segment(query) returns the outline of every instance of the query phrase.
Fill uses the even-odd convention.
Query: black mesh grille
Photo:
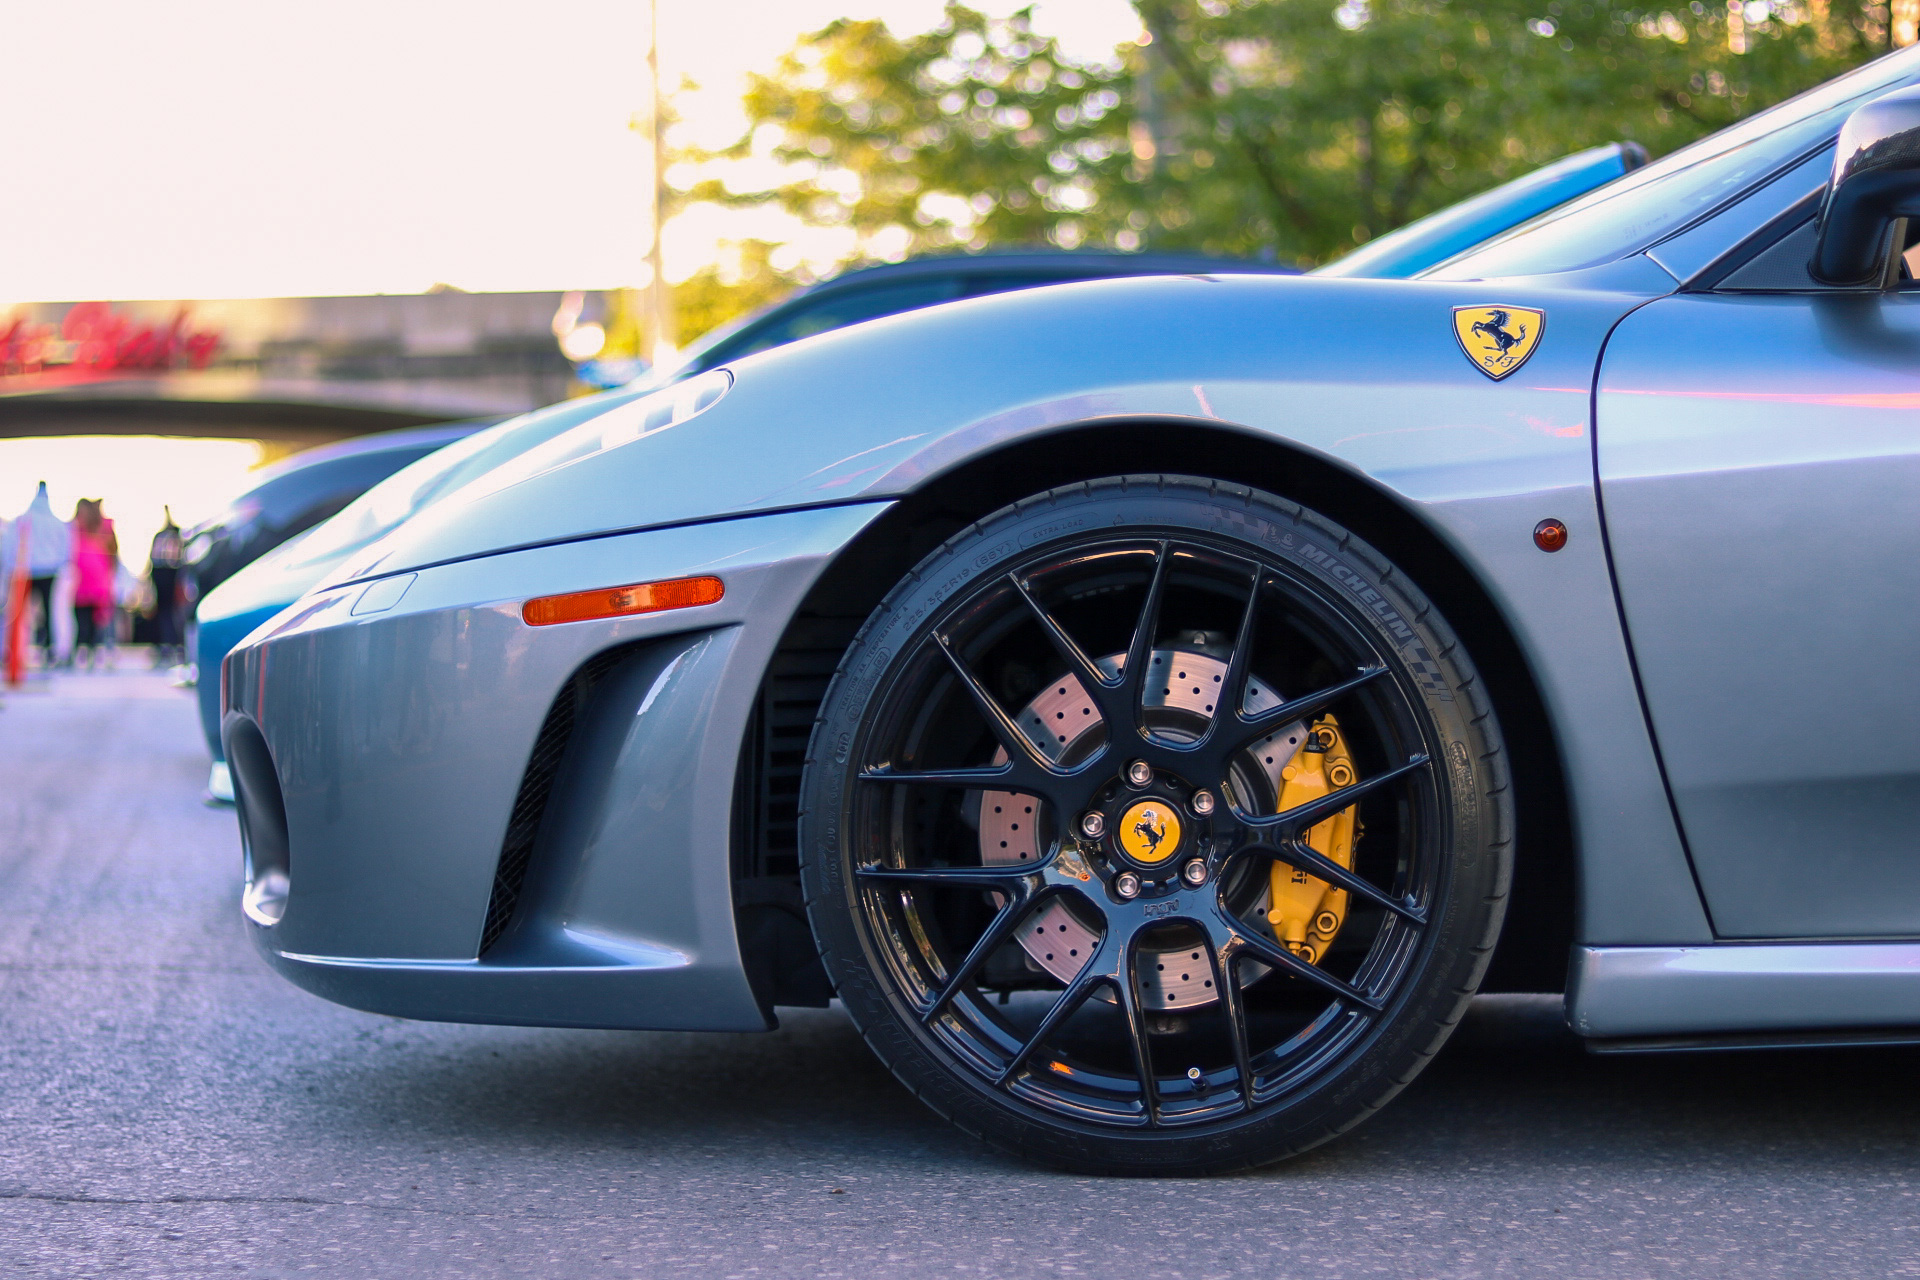
[[[591,658],[561,687],[541,727],[520,785],[505,834],[478,952],[484,956],[509,924],[521,896],[538,833],[564,753],[592,686],[633,649],[624,645]]]
[[[798,876],[797,817],[801,776],[814,719],[844,647],[785,648],[773,657],[744,744],[740,784],[735,876],[742,880]]]

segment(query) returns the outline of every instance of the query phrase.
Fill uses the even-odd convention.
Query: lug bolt
[[[1141,890],[1141,882],[1138,876],[1131,872],[1125,872],[1118,876],[1114,882],[1115,891],[1122,898],[1131,899],[1137,896]]]
[[[1215,800],[1210,791],[1200,790],[1195,793],[1191,800],[1191,808],[1196,814],[1204,816],[1209,814],[1214,810]]]
[[[1080,827],[1084,835],[1090,838],[1097,839],[1103,835],[1105,830],[1105,819],[1104,814],[1098,811],[1088,811],[1081,819]]]
[[[1195,859],[1188,862],[1182,870],[1182,877],[1188,884],[1196,887],[1202,885],[1206,882],[1208,873],[1206,865],[1201,859]]]
[[[1153,781],[1153,772],[1150,765],[1145,760],[1137,760],[1129,765],[1127,772],[1127,777],[1130,783],[1136,787],[1145,787]]]

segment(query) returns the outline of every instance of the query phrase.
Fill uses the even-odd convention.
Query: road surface
[[[1260,1174],[1201,1181],[1116,1181],[1057,1175],[1018,1165],[948,1128],[892,1083],[836,1010],[793,1012],[774,1035],[623,1033],[452,1026],[402,1021],[335,1008],[280,981],[251,953],[239,924],[235,819],[199,801],[206,769],[189,696],[142,672],[60,677],[50,689],[6,696],[0,732],[0,1276],[1033,1277],[1787,1277],[1920,1275],[1920,1051],[1845,1050],[1593,1059],[1564,1031],[1552,1000],[1484,998],[1438,1063],[1382,1115],[1340,1143]]]

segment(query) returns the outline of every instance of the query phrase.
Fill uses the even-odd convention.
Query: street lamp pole
[[[649,0],[649,40],[647,62],[650,101],[651,141],[651,226],[647,259],[650,270],[648,293],[651,345],[647,356],[656,367],[673,358],[677,337],[672,295],[664,275],[662,251],[662,233],[667,209],[665,122],[659,67],[659,0]]]

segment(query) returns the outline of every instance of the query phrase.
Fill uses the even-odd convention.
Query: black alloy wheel
[[[1058,489],[1016,504],[955,535],[890,592],[849,648],[820,712],[802,790],[803,877],[813,926],[838,994],[875,1051],[933,1109],[994,1144],[1048,1164],[1098,1173],[1197,1174],[1246,1167],[1300,1152],[1358,1123],[1405,1085],[1442,1045],[1477,986],[1498,935],[1512,866],[1510,794],[1500,732],[1466,655],[1430,603],[1378,553],[1324,518],[1267,494],[1187,476],[1127,476]]]

